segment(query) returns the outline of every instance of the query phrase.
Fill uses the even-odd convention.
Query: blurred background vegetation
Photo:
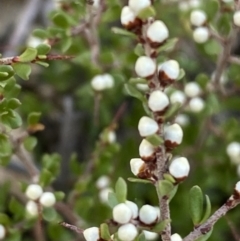
[[[103,175],[109,176],[112,189],[119,175],[126,179],[132,176],[129,166],[130,159],[138,156],[138,147],[141,141],[137,128],[139,118],[145,114],[141,101],[127,95],[123,87],[131,77],[135,77],[134,66],[137,56],[134,51],[136,39],[114,33],[113,28],[120,27],[120,12],[127,1],[115,0],[106,0],[93,36],[89,39],[87,31],[78,31],[77,26],[87,21],[89,16],[85,1],[81,0],[67,0],[56,3],[50,0],[1,0],[0,17],[0,52],[6,57],[18,55],[30,43],[29,39],[32,35],[43,41],[47,38],[52,47],[51,54],[61,54],[75,56],[70,60],[52,61],[47,68],[32,64],[32,73],[28,81],[18,79],[21,89],[19,100],[23,103],[17,110],[24,120],[20,131],[25,129],[27,117],[30,112],[41,112],[41,123],[45,126],[44,130],[33,135],[39,142],[31,154],[39,170],[44,170],[43,155],[47,153],[45,157],[58,162],[52,175],[57,175],[52,186],[58,191],[62,191],[66,194],[64,200],[76,217],[75,224],[80,224],[79,217],[84,221],[86,227],[97,225],[111,217],[111,209],[99,199],[99,191],[96,186],[96,180]],[[158,19],[163,20],[169,29],[171,38],[178,38],[172,50],[163,53],[159,58],[159,62],[168,58],[176,59],[185,71],[185,78],[176,86],[182,90],[185,82],[197,81],[204,91],[202,97],[205,101],[205,109],[198,114],[183,110],[190,122],[183,127],[184,133],[183,143],[174,151],[175,155],[185,156],[189,159],[191,167],[190,175],[179,188],[177,194],[170,204],[173,232],[177,232],[183,237],[193,229],[188,210],[188,191],[194,185],[199,185],[211,199],[214,211],[220,207],[231,194],[234,186],[238,179],[236,165],[232,163],[226,153],[226,146],[233,141],[240,141],[239,121],[240,100],[239,96],[240,80],[240,71],[238,66],[233,64],[226,69],[227,81],[223,87],[232,94],[227,96],[218,91],[212,91],[209,86],[221,48],[215,40],[209,40],[206,44],[199,45],[193,42],[189,16],[192,8],[182,10],[178,1],[156,1],[155,6]],[[27,218],[24,209],[26,201],[21,193],[25,186],[31,181],[25,168],[20,162],[12,160],[1,168],[0,183],[1,184],[0,207],[1,214],[6,213],[10,220],[7,225],[10,230],[6,240],[31,240],[38,235],[34,228],[37,220]],[[57,224],[61,219],[70,222],[69,215],[49,207],[43,215],[43,227],[45,239],[63,241],[83,239],[77,235]],[[209,19],[220,34],[227,35],[231,27],[231,11],[224,11],[217,0],[201,0],[198,8],[205,10]],[[233,240],[233,232],[240,225],[239,206],[218,222],[210,239],[214,241]],[[157,206],[157,197],[154,187],[146,184],[128,182],[128,199],[136,202],[139,206],[146,203]],[[97,94],[93,90],[90,83],[94,75],[108,72],[114,79],[114,87]],[[100,134],[107,128],[116,131],[117,141],[109,144]],[[236,55],[239,51],[239,44],[237,40],[233,50]],[[96,43],[99,52],[96,58],[92,56]],[[64,18],[59,20],[55,17],[60,12]]]

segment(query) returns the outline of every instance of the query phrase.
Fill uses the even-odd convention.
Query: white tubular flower
[[[158,221],[158,211],[155,207],[148,205],[144,205],[140,208],[139,213],[139,218],[141,222],[148,225],[153,224]]]
[[[195,10],[191,12],[190,19],[191,24],[198,27],[202,26],[206,21],[207,19],[206,13],[204,11],[200,10]]]
[[[102,76],[105,82],[105,88],[108,89],[109,89],[113,88],[114,84],[114,80],[112,76],[113,75],[107,74],[103,74]]]
[[[234,157],[234,158],[238,157],[240,160],[240,143],[238,142],[231,142],[227,147],[226,151],[228,156],[230,157]]]
[[[130,223],[123,225],[120,227],[119,226],[118,233],[118,238],[122,241],[132,241],[136,238],[138,234],[138,230],[137,230],[136,226]]]
[[[142,159],[147,161],[148,160],[154,158],[155,148],[150,142],[145,139],[143,139],[139,147],[139,154]]]
[[[163,111],[167,108],[169,104],[169,100],[167,95],[163,92],[159,90],[154,90],[150,95],[148,101],[148,105],[151,110],[156,112],[157,111]]]
[[[140,77],[145,78],[151,77],[155,73],[156,69],[156,64],[150,57],[144,56],[142,56],[138,58],[135,65],[135,70],[136,74]]]
[[[40,203],[45,207],[51,207],[56,203],[56,199],[54,194],[51,192],[45,192],[41,195],[40,199]]]
[[[210,36],[209,31],[207,27],[200,27],[196,28],[193,32],[193,37],[194,41],[201,44],[202,43],[208,42],[206,41],[208,40]]]
[[[106,188],[101,189],[99,193],[99,198],[102,203],[107,203],[108,201],[108,197],[110,192],[113,192],[113,189],[108,187],[104,187]]]
[[[198,97],[196,97],[192,98],[189,102],[189,107],[192,112],[196,112],[197,113],[203,110],[205,106],[204,100],[202,98]]]
[[[188,160],[184,157],[180,157],[175,159],[171,162],[171,163],[169,167],[169,172],[174,178],[179,179],[185,179],[188,175],[190,170],[190,166]]]
[[[170,125],[165,127],[164,129],[164,133],[165,145],[169,148],[173,148],[180,144],[181,144],[183,137],[183,133],[182,129],[179,124],[175,124],[177,123]]]
[[[190,121],[189,122],[189,117],[185,114],[180,114],[176,117],[175,121],[176,123],[183,127],[188,125]]]
[[[42,195],[43,191],[41,186],[37,184],[32,184],[28,186],[26,190],[25,194],[28,198],[32,200],[36,200]]]
[[[38,207],[36,203],[37,202],[35,202],[31,200],[29,201],[28,201],[25,208],[27,213],[32,216],[34,217],[38,215]]]
[[[108,187],[110,184],[110,180],[108,176],[104,175],[100,177],[99,177],[96,182],[96,186],[98,189],[102,189]]]
[[[238,27],[240,27],[240,11],[236,11],[233,16],[233,20],[234,24]]]
[[[186,98],[185,94],[181,91],[177,90],[178,91],[174,91],[171,95],[170,97],[170,101],[172,104],[179,103],[182,105],[186,102]]]
[[[0,225],[0,238],[1,240],[5,238],[6,234],[6,229],[5,228],[1,223]]]
[[[168,29],[165,24],[165,23],[159,20],[156,20],[148,27],[147,32],[147,37],[149,40],[152,47],[157,47],[162,43],[169,37],[169,33]]]
[[[151,6],[151,0],[129,0],[128,4],[131,9],[136,15],[144,9],[150,6]]]
[[[138,207],[135,202],[129,201],[128,200],[124,203],[131,209],[132,214],[132,218],[135,219],[138,217]]]
[[[166,86],[167,84],[171,84],[172,82],[178,78],[180,71],[179,65],[177,61],[173,60],[169,60],[163,63],[158,66],[158,76],[160,81],[162,85]]]
[[[158,125],[156,121],[146,116],[143,116],[139,121],[138,125],[138,129],[140,134],[142,137],[149,136],[155,134],[158,130],[159,129]]]
[[[185,94],[189,97],[192,98],[197,96],[201,94],[201,88],[198,83],[192,82],[190,82],[186,84],[184,90]]]
[[[127,204],[123,203],[121,203],[117,205],[113,208],[113,217],[114,221],[120,224],[124,224],[129,222],[131,219],[133,214],[132,211]]]
[[[145,166],[145,162],[142,159],[138,158],[134,158],[130,160],[130,167],[132,172],[135,176],[139,176],[138,175],[141,171],[144,166]]]
[[[172,235],[171,236],[171,241],[182,241],[182,239],[180,235],[176,233]]]
[[[106,89],[106,84],[105,80],[102,75],[97,75],[92,79],[91,84],[92,88],[96,91],[104,91],[102,90]]]
[[[121,22],[121,23],[124,27],[129,28],[134,22],[136,18],[136,16],[134,12],[133,12],[129,6],[124,6],[122,9],[121,14],[121,18],[120,16]]]
[[[158,234],[157,233],[144,230],[143,231],[144,235],[147,241],[148,240],[156,240],[158,238]]]
[[[93,227],[86,229],[83,231],[83,235],[86,240],[87,241],[98,241],[100,238],[100,231],[98,227]]]

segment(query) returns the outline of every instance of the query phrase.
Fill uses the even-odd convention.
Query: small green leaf
[[[36,61],[36,64],[38,64],[44,67],[49,67],[49,64],[45,62],[41,61]]]
[[[116,183],[115,187],[115,191],[118,202],[125,202],[127,198],[127,185],[124,179],[120,177],[119,177]]]
[[[136,240],[137,241],[146,241],[146,238],[143,232],[139,235],[138,236]]]
[[[156,184],[156,188],[158,193],[160,197],[169,196],[171,192],[174,188],[174,185],[172,184],[173,183],[167,180],[159,180]]]
[[[52,19],[53,23],[57,26],[63,28],[67,28],[69,27],[69,23],[67,18],[66,17],[63,13],[58,13],[54,15]]]
[[[129,83],[132,84],[147,84],[147,80],[142,78],[130,78]]]
[[[169,197],[169,203],[171,201],[177,192],[178,188],[179,185],[175,185],[173,190],[170,192]]]
[[[164,143],[164,140],[159,135],[155,134],[152,135],[147,137],[146,140],[150,142],[152,145],[156,147]]]
[[[185,75],[185,73],[184,69],[181,68],[180,71],[178,78],[177,76],[177,80],[178,80],[182,79]]]
[[[37,50],[35,48],[29,47],[19,56],[19,61],[22,62],[30,62],[36,58],[37,54]]]
[[[7,108],[11,109],[15,109],[19,107],[21,104],[21,103],[18,99],[14,98],[10,99],[7,103]]]
[[[39,180],[39,184],[43,187],[45,187],[51,184],[51,183],[55,178],[51,172],[45,168],[41,171],[41,172]]]
[[[190,213],[193,223],[196,227],[201,222],[203,213],[203,196],[201,188],[198,186],[193,186],[190,191],[189,193],[189,197]]]
[[[106,223],[102,223],[100,226],[100,235],[101,239],[106,240],[111,240],[111,236],[110,234],[108,225]]]
[[[39,38],[42,39],[47,39],[49,36],[47,31],[42,29],[35,29],[33,32],[33,34],[34,36]]]
[[[144,100],[144,97],[141,92],[136,89],[137,88],[130,84],[125,84],[124,86],[127,93],[129,95],[138,99],[142,101]]]
[[[167,111],[164,117],[165,120],[167,120],[171,118],[176,115],[179,110],[179,109],[181,106],[181,104],[177,102],[177,103],[172,104],[168,110]]]
[[[29,152],[33,150],[37,144],[37,138],[33,137],[34,136],[30,136],[26,138],[25,138],[24,142],[22,143],[24,143],[24,147],[25,147],[28,152],[29,150]]]
[[[138,43],[134,49],[134,53],[138,56],[140,56],[144,55],[144,51],[143,46],[142,44]]]
[[[41,113],[39,112],[33,112],[29,114],[28,117],[27,121],[29,126],[34,125],[40,122],[39,121],[39,120],[41,116]]]
[[[111,28],[111,29],[113,33],[121,35],[130,37],[134,37],[135,38],[136,37],[133,33],[121,28],[115,27]]]
[[[147,7],[142,10],[138,13],[138,17],[144,20],[148,19],[150,17],[154,17],[156,14],[155,8],[152,6],[148,6],[150,7]]]
[[[206,206],[204,215],[201,221],[201,224],[205,222],[209,217],[211,213],[211,202],[208,196],[209,195],[205,195],[206,201]]]
[[[14,75],[14,71],[11,65],[0,65],[0,81],[3,81],[8,79]]]
[[[127,179],[129,180],[127,181],[139,183],[152,184],[152,182],[148,180],[144,179],[134,178],[131,177]]]
[[[165,177],[163,178],[173,183],[173,185],[176,181],[173,177],[173,176],[167,173],[166,172],[163,176]]]
[[[165,219],[167,220],[164,220],[156,224],[151,230],[152,232],[161,233],[165,228],[171,221],[170,219]]]
[[[178,40],[178,38],[173,38],[168,40],[167,40],[165,44],[158,48],[158,53],[165,51],[166,52],[170,52],[174,49],[176,44],[177,44]]]
[[[54,195],[57,201],[62,201],[64,199],[65,195],[65,193],[61,191],[56,191],[58,192],[54,192]]]
[[[109,192],[108,195],[108,205],[112,208],[113,208],[118,204],[119,204],[118,200],[115,193],[111,192]]]
[[[210,231],[196,240],[194,241],[205,241],[209,239],[212,233],[213,229],[213,227]]]
[[[0,222],[2,225],[6,225],[6,226],[10,224],[10,220],[8,216],[6,214],[2,213],[0,213]]]
[[[51,46],[48,44],[41,44],[36,47],[37,51],[37,55],[44,55],[48,54],[51,49]]]
[[[43,219],[47,221],[48,222],[57,222],[61,220],[58,220],[58,214],[54,208],[44,208],[42,212]]]
[[[29,64],[21,63],[15,63],[11,66],[13,66],[15,72],[18,76],[24,80],[28,80],[29,78],[30,73],[31,75],[31,66]]]
[[[2,123],[3,123],[7,126],[8,126],[13,129],[15,129],[21,126],[22,124],[22,120],[21,116],[15,111],[10,109],[9,110],[1,115],[1,117]]]

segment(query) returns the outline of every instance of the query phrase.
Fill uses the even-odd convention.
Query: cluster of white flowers
[[[26,205],[26,210],[29,215],[33,216],[37,216],[38,214],[38,204],[42,205],[44,207],[51,207],[56,203],[56,199],[55,195],[51,192],[43,192],[43,190],[41,186],[37,184],[30,184],[27,188],[25,194],[29,200]]]
[[[142,226],[149,226],[153,225],[159,221],[160,217],[160,212],[159,208],[149,205],[143,205],[139,210],[137,204],[128,200],[124,203],[120,203],[116,205],[113,209],[112,213],[114,222],[116,222],[119,226],[117,233],[118,238],[123,241],[132,241],[136,238],[139,233],[137,226],[132,221],[137,219],[141,222]],[[96,227],[92,227],[84,230],[83,235],[87,241],[96,241],[100,239],[100,229]],[[159,234],[144,230],[143,232],[147,240],[153,240],[157,238]]]
[[[207,22],[207,16],[205,12],[201,10],[195,10],[191,12],[190,17],[190,21],[193,27],[194,27],[193,36],[194,41],[198,43],[204,43],[209,39],[210,35],[209,29],[208,28],[206,24]]]
[[[113,190],[110,186],[110,178],[108,176],[104,175],[100,177],[99,177],[96,182],[96,186],[99,190],[99,198],[102,203],[106,203],[108,202],[108,198],[109,192],[113,192]]]
[[[96,75],[91,81],[91,85],[92,87],[95,91],[99,91],[99,92],[104,90],[113,88],[114,84],[114,80],[112,76],[109,74],[104,74],[100,75]]]

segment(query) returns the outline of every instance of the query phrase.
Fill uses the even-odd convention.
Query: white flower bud
[[[155,148],[150,142],[145,139],[143,139],[139,147],[139,153],[140,157],[144,160],[146,159],[147,160],[152,157],[154,158]]]
[[[170,148],[176,147],[177,145],[181,144],[183,137],[183,133],[182,129],[179,124],[175,124],[177,123],[170,125],[165,127],[164,129],[164,133],[165,145]]]
[[[231,142],[227,147],[226,151],[228,156],[231,157],[235,157],[233,158],[238,157],[240,160],[240,143],[236,142]]]
[[[106,88],[106,84],[105,80],[102,75],[97,75],[92,79],[91,84],[92,88],[96,91],[102,91]]]
[[[165,24],[165,23],[159,20],[158,20],[156,21],[155,21],[148,27],[147,32],[147,36],[151,43],[152,48],[153,47],[155,46],[157,47],[162,43],[169,37],[169,33],[168,29]]]
[[[192,112],[198,112],[202,111],[205,106],[204,100],[198,97],[196,97],[192,98],[189,102],[189,107]]]
[[[104,175],[100,177],[99,177],[96,182],[96,187],[99,189],[105,188],[109,186],[110,182],[110,180],[108,176]]]
[[[201,2],[200,0],[190,0],[189,3],[189,4],[191,8],[196,8],[200,6]]]
[[[115,143],[116,141],[116,133],[113,131],[109,131],[107,138],[108,138],[108,142],[111,143]]]
[[[42,195],[43,191],[41,186],[37,184],[32,184],[28,186],[25,193],[28,198],[32,200],[36,200]]]
[[[132,10],[133,11],[134,11],[136,15],[144,9],[150,6],[151,6],[151,0],[129,0],[128,4],[129,6]]]
[[[108,89],[109,89],[113,88],[114,84],[114,80],[112,76],[113,75],[107,74],[103,74],[102,76],[105,82],[105,88]]]
[[[186,84],[184,90],[185,94],[189,97],[191,97],[189,98],[195,97],[201,94],[201,88],[198,83],[192,82],[190,82]]]
[[[136,176],[137,176],[145,165],[145,163],[142,159],[138,158],[134,158],[130,160],[130,165],[132,173]]]
[[[209,31],[207,27],[200,27],[196,28],[193,32],[193,38],[195,42],[200,43],[205,43],[209,38]]]
[[[131,9],[129,6],[125,6],[122,8],[121,15],[121,24],[125,27],[127,27],[134,23],[135,19],[136,19],[136,15],[135,14]]]
[[[158,234],[157,233],[144,230],[143,231],[144,235],[147,241],[148,240],[156,240],[158,238]]]
[[[1,224],[0,225],[0,239],[4,239],[6,235],[6,231],[5,227]]]
[[[113,192],[113,189],[111,188],[106,187],[104,188],[99,191],[99,198],[102,203],[107,203],[108,201],[108,197],[110,192]]]
[[[40,203],[45,207],[51,207],[56,203],[56,199],[54,194],[51,192],[45,192],[41,195],[40,199]]]
[[[167,95],[163,92],[159,90],[154,90],[150,95],[148,101],[148,105],[151,110],[156,112],[157,111],[161,111],[165,110],[168,106],[169,104],[169,100]]]
[[[240,11],[236,11],[233,16],[233,20],[234,24],[238,27],[240,27]]]
[[[188,125],[190,121],[189,122],[189,117],[187,115],[183,114],[180,114],[176,117],[175,122],[181,126],[183,126],[183,127]]]
[[[187,177],[189,173],[190,169],[190,166],[188,160],[184,157],[181,157],[174,159],[171,163],[169,167],[169,172],[173,177],[177,179],[181,179]]]
[[[86,229],[83,231],[83,235],[86,240],[87,241],[98,241],[100,238],[100,231],[98,227],[93,227]]]
[[[238,181],[235,186],[235,190],[240,196],[240,181]]]
[[[170,100],[172,104],[179,103],[182,105],[186,102],[186,98],[185,94],[181,91],[177,90],[178,91],[175,91],[171,94],[170,99]]]
[[[179,65],[177,61],[173,60],[169,60],[163,63],[158,66],[158,72],[159,70],[158,76],[160,81],[163,85],[167,85],[168,83],[172,83],[172,81],[176,80],[178,78],[180,71]]]
[[[206,21],[207,19],[206,13],[204,11],[200,10],[195,10],[191,12],[190,19],[191,24],[198,27],[202,26]]]
[[[138,58],[135,65],[135,71],[138,76],[143,78],[147,78],[153,75],[155,75],[154,74],[156,70],[156,64],[150,57],[144,56],[142,56]]]
[[[125,203],[121,203],[117,205],[113,208],[113,218],[115,222],[122,224],[128,223],[131,219],[133,214],[130,208]]]
[[[29,201],[28,201],[25,208],[27,213],[32,216],[33,216],[33,217],[38,215],[38,207],[36,203],[37,202],[35,202],[31,200]]]
[[[118,233],[118,238],[122,241],[132,241],[136,238],[138,234],[138,230],[137,230],[136,226],[130,223],[123,225],[120,227],[119,226]]]
[[[37,46],[43,43],[43,40],[31,35],[28,39],[27,42],[27,46],[30,47],[36,48]]]
[[[135,219],[138,217],[138,207],[135,202],[129,201],[128,200],[124,203],[131,209],[132,214],[132,218]]]
[[[140,208],[139,213],[139,218],[142,223],[149,225],[154,223],[157,222],[158,218],[158,211],[155,207],[148,205],[144,205]]]
[[[146,116],[143,116],[139,121],[138,125],[138,129],[141,136],[146,137],[144,136],[149,136],[155,134],[158,130],[159,129],[158,125],[156,121]]]
[[[180,235],[176,233],[172,235],[171,236],[171,241],[182,241],[182,239]]]
[[[100,7],[100,0],[93,0],[92,8],[93,6],[96,10],[97,9]]]

